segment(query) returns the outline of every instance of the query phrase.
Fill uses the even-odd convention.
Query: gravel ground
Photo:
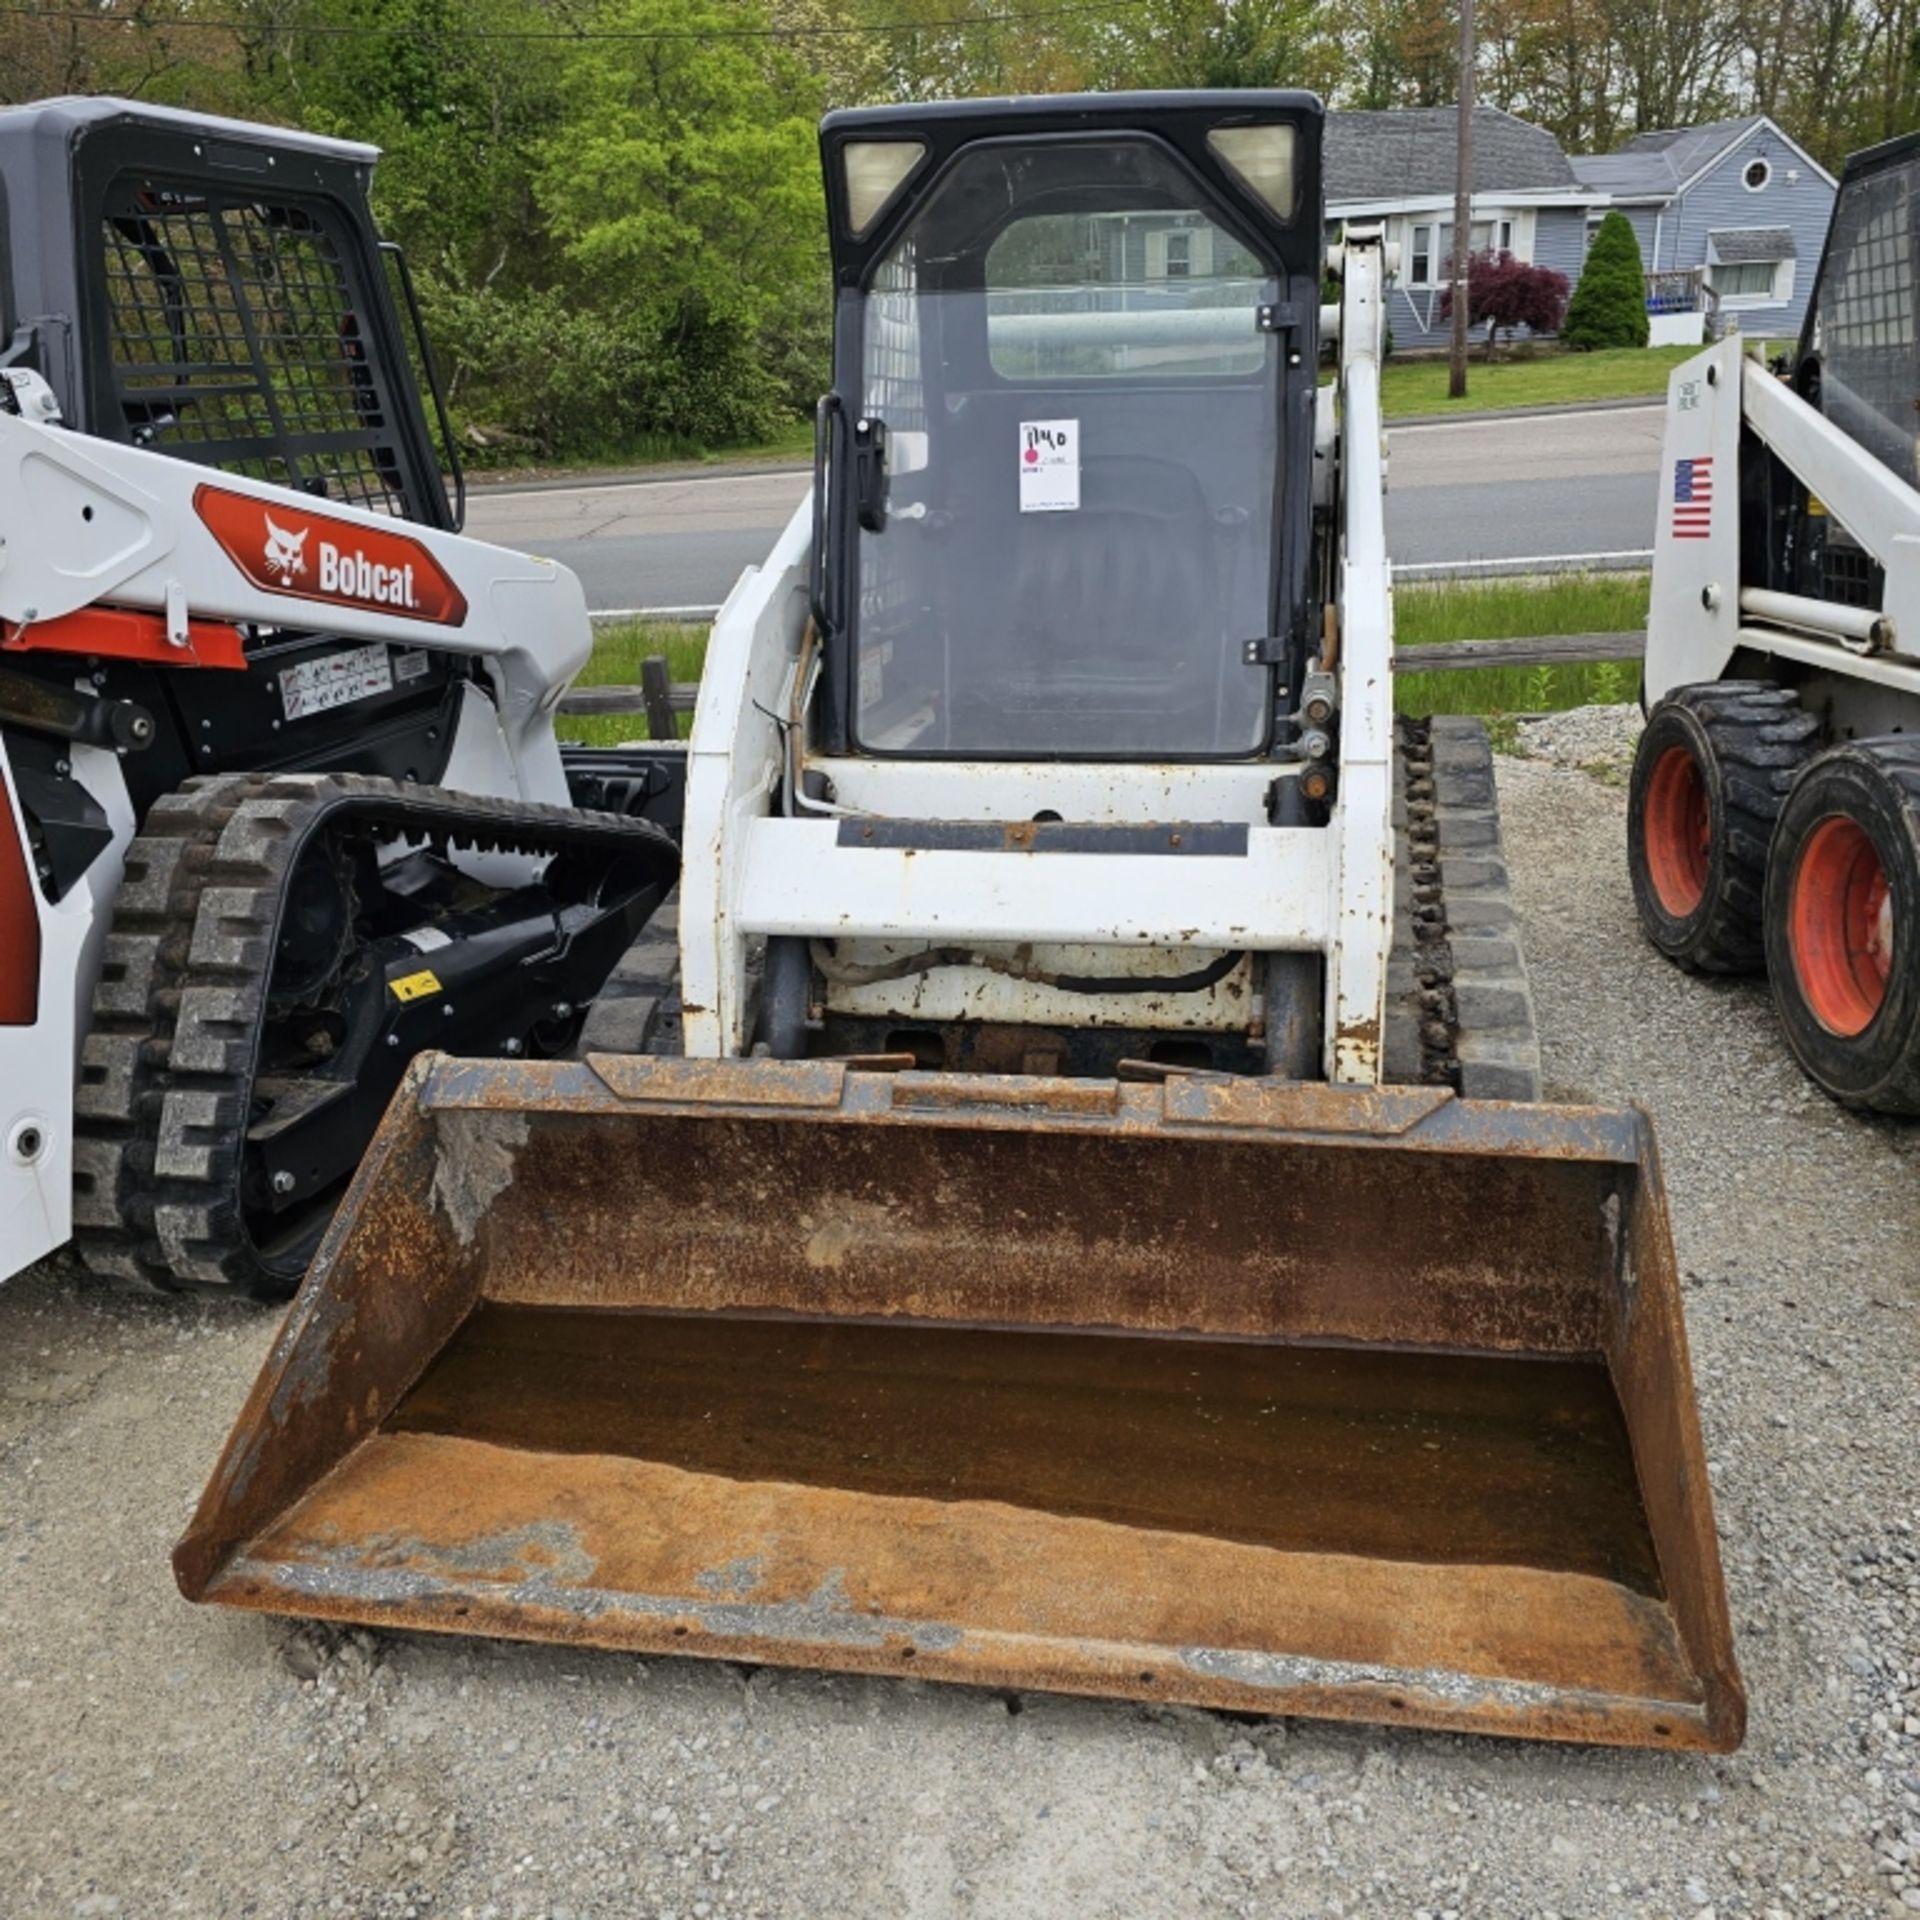
[[[1518,723],[1516,745],[1518,754],[1588,771],[1611,784],[1627,778],[1643,721],[1636,704],[1579,707]]]
[[[1551,1093],[1649,1104],[1661,1127],[1737,1632],[1753,1707],[1748,1747],[1726,1760],[1614,1753],[1319,1725],[550,1649],[311,1630],[182,1604],[165,1559],[271,1335],[258,1316],[105,1294],[50,1262],[0,1296],[0,1915],[511,1916],[942,1916],[1712,1916],[1887,1915],[1920,1909],[1920,1578],[1915,1393],[1920,1131],[1850,1118],[1805,1088],[1776,1039],[1761,987],[1683,980],[1639,944],[1623,875],[1619,789],[1541,758],[1501,763],[1513,861],[1534,965]],[[1606,760],[1590,740],[1568,726],[1565,758]]]

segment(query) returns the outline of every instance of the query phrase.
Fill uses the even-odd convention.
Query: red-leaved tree
[[[1556,271],[1520,261],[1508,252],[1482,251],[1470,255],[1468,262],[1468,295],[1470,324],[1488,326],[1486,356],[1494,356],[1499,333],[1504,329],[1510,342],[1514,331],[1523,325],[1537,335],[1557,332],[1569,294],[1568,277]],[[1448,288],[1441,299],[1440,318],[1451,318],[1452,290]]]

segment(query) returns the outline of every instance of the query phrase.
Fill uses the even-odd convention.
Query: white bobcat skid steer
[[[1920,292],[1920,134],[1856,155],[1845,170],[1802,339],[1784,380],[1728,340],[1675,370],[1670,381],[1644,690],[1650,708],[1631,787],[1629,861],[1640,920],[1655,947],[1691,971],[1767,971],[1783,1034],[1804,1071],[1842,1103],[1896,1113],[1920,1113]]]
[[[76,1235],[95,1269],[155,1282],[283,1297],[292,1290],[406,1063],[422,1046],[534,1055],[562,1048],[675,871],[671,844],[644,823],[575,812],[552,710],[591,646],[580,585],[562,568],[459,536],[365,197],[374,149],[99,99],[0,112],[14,312],[0,416],[0,1278]],[[661,756],[598,756],[586,797],[621,814],[659,803],[673,776]]]
[[[1659,1179],[1640,1116],[1459,1096],[1470,1066],[1530,1093],[1534,1065],[1485,763],[1455,731],[1404,734],[1396,799],[1377,387],[1383,254],[1377,235],[1346,236],[1338,395],[1318,396],[1321,106],[1299,93],[1195,93],[919,106],[830,116],[822,131],[839,302],[816,495],[717,622],[693,733],[680,939],[687,1056],[421,1063],[394,1103],[175,1558],[190,1597],[338,1619],[1560,1738],[1724,1748],[1742,1719]]]

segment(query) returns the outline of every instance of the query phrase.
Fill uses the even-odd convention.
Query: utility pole
[[[1469,336],[1468,263],[1471,238],[1472,166],[1472,123],[1474,96],[1475,46],[1474,0],[1460,0],[1457,164],[1451,273],[1451,335],[1449,395],[1454,398],[1465,398],[1468,388],[1468,340]]]

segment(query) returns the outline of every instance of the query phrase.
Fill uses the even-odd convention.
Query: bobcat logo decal
[[[276,597],[275,604],[301,599],[359,613],[459,628],[470,612],[466,596],[428,542],[365,513],[345,518],[203,482],[193,490],[194,512],[230,563],[254,589]]]
[[[269,516],[265,518],[267,537],[264,552],[266,568],[284,584],[291,584],[295,577],[307,571],[304,547],[311,529],[304,529],[296,534],[277,526]]]

